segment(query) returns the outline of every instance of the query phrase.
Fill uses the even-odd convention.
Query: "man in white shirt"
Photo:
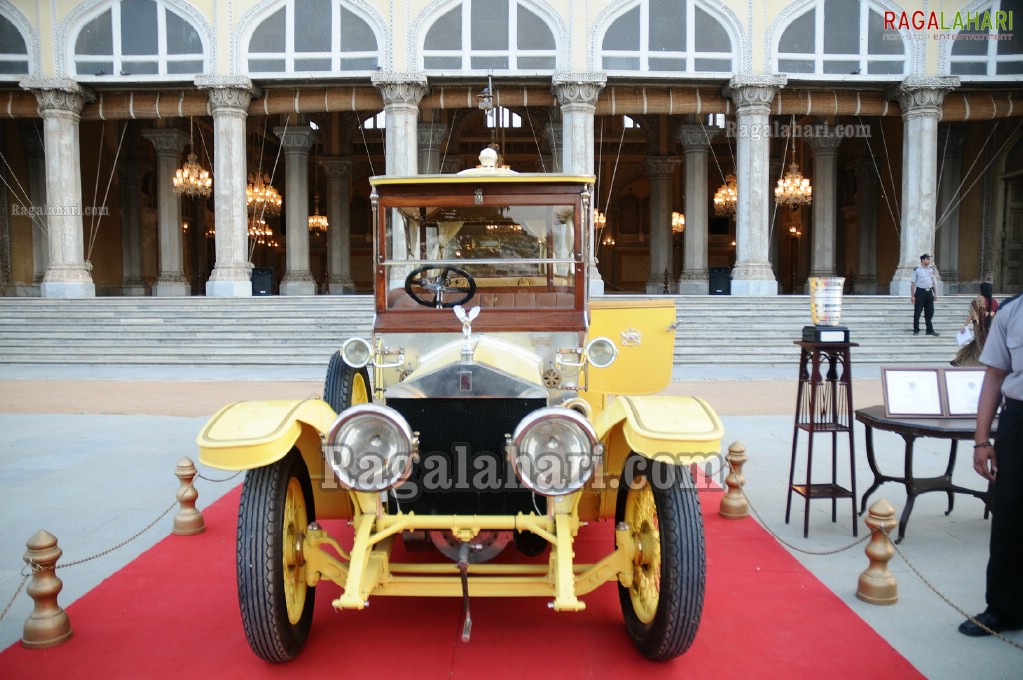
[[[919,335],[919,322],[922,311],[924,314],[927,336],[936,336],[940,335],[933,328],[932,321],[934,310],[934,303],[937,298],[936,285],[937,276],[931,263],[931,256],[926,253],[920,256],[921,265],[914,269],[910,279],[911,293],[911,299],[914,305],[913,330],[913,336]]]

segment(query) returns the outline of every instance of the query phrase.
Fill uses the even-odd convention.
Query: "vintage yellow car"
[[[323,400],[241,402],[225,406],[208,421],[197,438],[202,464],[226,470],[246,470],[237,535],[238,590],[244,630],[253,652],[269,662],[287,662],[299,653],[310,631],[315,587],[325,579],[341,587],[334,608],[359,610],[375,596],[461,596],[464,615],[463,640],[470,639],[470,599],[476,597],[532,597],[560,612],[584,610],[583,596],[608,582],[617,584],[627,631],[642,654],[659,661],[687,651],[700,627],[705,582],[704,535],[692,466],[718,454],[724,429],[714,411],[700,398],[657,395],[670,381],[676,321],[673,300],[589,300],[587,267],[592,230],[593,176],[512,173],[484,152],[479,168],[452,175],[372,178],[375,251],[375,317],[372,337],[346,339],[328,365]],[[607,553],[593,563],[577,564],[573,544],[581,531],[606,533]],[[434,562],[399,563],[391,554],[397,540],[435,550]],[[316,519],[349,519],[354,532],[345,539],[330,535]],[[509,560],[508,547],[528,557]]]

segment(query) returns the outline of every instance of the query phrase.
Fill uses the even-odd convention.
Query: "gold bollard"
[[[178,499],[181,507],[174,516],[172,534],[184,536],[198,534],[205,530],[204,518],[195,505],[199,493],[192,484],[193,479],[197,475],[197,471],[192,460],[184,456],[177,464],[175,472],[180,481],[180,487],[178,493]]]
[[[736,441],[729,446],[727,460],[730,466],[730,471],[725,480],[725,484],[728,488],[720,503],[719,513],[722,517],[730,519],[741,519],[749,516],[749,505],[742,488],[746,484],[742,469],[748,458],[745,453],[746,449],[740,442]]]
[[[55,574],[56,563],[63,551],[58,547],[56,537],[43,530],[40,530],[25,543],[28,549],[22,558],[32,570],[32,577],[26,592],[34,600],[34,609],[24,624],[22,642],[23,647],[34,649],[56,646],[70,639],[72,631],[68,614],[58,605],[57,597],[63,586],[62,582]]]
[[[868,568],[860,574],[856,595],[858,599],[872,604],[888,605],[896,603],[898,599],[896,579],[888,569],[888,563],[896,551],[888,536],[897,527],[896,511],[886,499],[881,499],[870,506],[865,522],[872,534],[870,541],[865,549],[865,553],[870,561]],[[881,531],[882,527],[888,535]]]

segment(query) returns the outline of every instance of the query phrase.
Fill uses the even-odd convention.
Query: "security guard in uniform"
[[[958,628],[961,633],[974,637],[1023,628],[1023,303],[1017,297],[1004,301],[993,321],[980,360],[987,367],[979,399],[974,451],[974,469],[985,478],[994,482],[989,562],[986,577],[986,609],[973,620],[964,621]],[[995,443],[990,441],[990,429],[999,403],[1003,404]]]
[[[919,336],[919,322],[922,311],[924,313],[926,328],[926,335],[938,337],[939,333],[935,332],[932,323],[932,319],[934,312],[934,303],[937,297],[936,292],[936,273],[930,262],[931,255],[925,253],[920,257],[921,265],[915,268],[910,278],[911,294],[911,299],[914,305],[913,334]]]

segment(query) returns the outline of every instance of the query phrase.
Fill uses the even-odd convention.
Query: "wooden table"
[[[988,516],[990,495],[990,487],[984,492],[955,485],[951,479],[956,460],[958,439],[972,440],[976,429],[976,418],[911,418],[886,416],[884,406],[878,405],[856,410],[855,419],[865,425],[867,462],[875,478],[862,497],[860,515],[865,511],[868,497],[884,482],[896,482],[904,485],[907,493],[907,500],[900,519],[896,543],[900,543],[904,537],[907,524],[917,496],[931,491],[944,491],[948,498],[948,508],[945,514],[950,514],[954,505],[954,494],[959,493],[975,496],[985,502],[985,520]],[[945,472],[938,477],[920,478],[914,476],[913,467],[914,441],[920,437],[951,440],[949,459]],[[884,475],[879,470],[876,460],[872,434],[874,428],[900,435],[905,440],[904,473],[902,477]],[[993,436],[997,430],[997,418],[990,429]]]

